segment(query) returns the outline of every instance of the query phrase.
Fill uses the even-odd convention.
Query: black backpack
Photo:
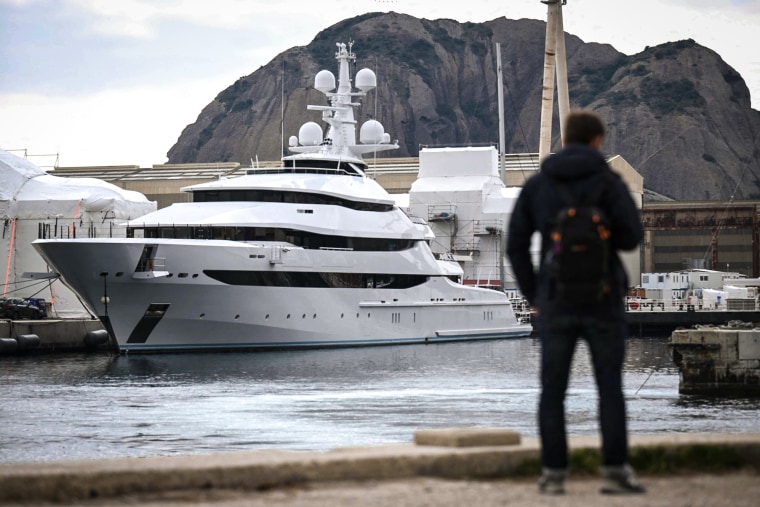
[[[551,244],[549,254],[549,267],[555,296],[565,305],[576,307],[591,306],[604,300],[611,291],[611,257],[613,253],[610,243],[610,229],[608,217],[597,204],[610,178],[604,175],[583,199],[577,198],[566,183],[553,180],[563,201],[563,207],[558,214],[551,230]]]

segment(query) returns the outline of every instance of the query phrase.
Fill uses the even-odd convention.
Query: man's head
[[[591,146],[599,150],[605,134],[605,128],[604,124],[599,116],[590,111],[572,111],[566,119],[564,135],[564,144],[581,144]]]

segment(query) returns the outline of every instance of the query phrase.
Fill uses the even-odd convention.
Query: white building
[[[497,288],[503,286],[507,292],[517,292],[516,281],[504,256],[506,233],[512,210],[520,191],[520,187],[506,187],[499,176],[497,151],[490,147],[449,148],[423,148],[419,155],[419,173],[409,192],[409,212],[427,221],[436,236],[431,246],[434,253],[441,255],[449,254],[462,265],[465,284]],[[538,256],[538,243],[535,249]]]
[[[692,269],[669,273],[642,273],[641,278],[641,287],[645,292],[646,299],[667,300],[683,300],[692,297],[700,299],[707,296],[712,302],[720,297],[723,301],[729,297],[748,297],[737,292],[734,296],[730,296],[728,291],[723,289],[731,286],[732,281],[736,281],[745,278],[742,274],[703,269]]]
[[[0,297],[37,297],[52,302],[52,317],[73,317],[88,316],[87,311],[70,290],[58,279],[47,279],[41,274],[47,271],[46,263],[31,246],[32,241],[41,238],[70,237],[124,237],[126,230],[122,223],[155,210],[157,203],[147,200],[143,194],[126,190],[94,178],[65,178],[51,175],[27,160],[0,149],[0,225],[2,229],[0,240],[0,259],[2,263]],[[25,277],[23,273],[32,274],[33,278]]]
[[[409,212],[426,220],[431,227],[436,237],[432,245],[433,252],[442,255],[449,254],[463,266],[464,283],[497,288],[502,286],[511,298],[517,295],[516,279],[504,254],[508,226],[513,208],[525,180],[535,172],[539,162],[534,154],[508,155],[504,178],[509,185],[505,184],[500,174],[497,149],[490,147],[481,147],[421,149],[419,156],[419,173],[409,192]],[[643,192],[643,178],[618,155],[608,160],[608,164],[619,174],[628,185],[637,207],[641,207]],[[621,259],[631,281],[640,279],[640,251],[621,253]],[[540,240],[536,233],[532,246],[534,265],[539,266]]]

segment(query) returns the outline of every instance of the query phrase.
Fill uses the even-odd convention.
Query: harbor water
[[[103,354],[79,354],[0,357],[0,462],[32,461],[208,453],[270,449],[327,450],[339,447],[411,442],[415,430],[454,427],[502,427],[518,431],[524,436],[535,436],[540,343],[534,338],[512,340],[327,350],[238,353],[110,356]],[[716,432],[759,432],[760,400],[740,398],[703,398],[678,394],[679,375],[666,351],[666,338],[630,338],[624,376],[630,433],[645,434]],[[576,354],[567,400],[568,428],[572,435],[596,434],[596,392],[586,346],[581,342]]]

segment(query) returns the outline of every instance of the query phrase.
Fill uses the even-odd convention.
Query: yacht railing
[[[728,298],[720,301],[706,300],[694,297],[679,299],[671,299],[667,300],[632,297],[625,297],[626,310],[630,312],[683,311],[756,311],[760,310],[760,304],[756,298]]]
[[[279,167],[275,168],[251,168],[246,170],[246,175],[277,174],[297,173],[316,174],[327,174],[342,175],[358,177],[362,177],[363,175],[356,172],[346,170],[342,168],[290,167]]]

